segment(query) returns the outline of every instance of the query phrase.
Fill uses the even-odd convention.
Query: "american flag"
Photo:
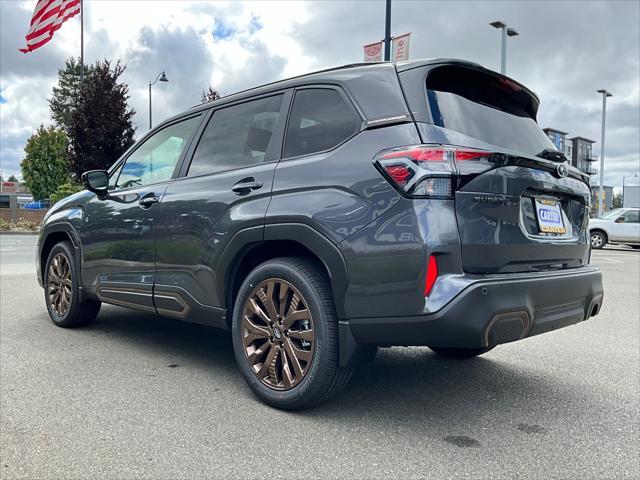
[[[61,26],[64,22],[79,13],[81,8],[81,0],[39,0],[36,5],[33,17],[32,17],[29,30],[25,37],[27,44],[26,48],[20,49],[21,52],[26,53],[30,52],[40,47],[50,41],[54,34]]]

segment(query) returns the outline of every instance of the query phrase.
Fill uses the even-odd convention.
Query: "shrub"
[[[51,194],[50,199],[52,204],[57,202],[61,200],[66,197],[76,193],[82,190],[81,186],[68,181],[62,184]]]

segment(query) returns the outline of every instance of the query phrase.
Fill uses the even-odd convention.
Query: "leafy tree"
[[[41,126],[28,140],[25,149],[26,155],[21,164],[22,174],[26,185],[36,199],[47,199],[62,184],[69,180],[69,174],[68,141],[65,132],[52,126],[48,127]]]
[[[53,87],[53,94],[49,101],[51,117],[58,127],[62,128],[68,132],[71,122],[71,118],[77,106],[80,92],[81,62],[72,57],[65,61],[65,66],[58,71],[58,85]],[[85,78],[92,72],[93,66],[85,66]]]
[[[623,206],[623,197],[621,193],[618,193],[613,195],[612,202],[612,208],[622,208]]]
[[[13,174],[11,175],[10,176],[7,181],[10,182],[19,182],[18,178],[14,175]]]
[[[62,184],[51,194],[50,198],[52,203],[56,203],[64,198],[80,191],[84,188],[83,187],[74,183],[70,180]]]
[[[77,180],[84,171],[95,169],[106,169],[133,144],[135,131],[131,121],[136,111],[128,107],[129,91],[128,85],[118,80],[127,67],[118,62],[113,67],[110,61],[96,62],[81,85],[77,106],[72,114],[68,133],[71,147],[71,170]]]
[[[220,99],[221,97],[220,93],[216,90],[209,86],[207,91],[203,90],[200,97],[201,103],[206,103],[214,101]]]

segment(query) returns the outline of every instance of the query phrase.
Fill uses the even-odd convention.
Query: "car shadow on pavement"
[[[163,317],[118,307],[103,305],[96,322],[83,330],[95,335],[103,335],[110,341],[124,341],[133,343],[138,352],[146,349],[150,352],[166,358],[168,366],[174,365],[173,361],[185,364],[196,365],[211,369],[212,373],[219,372],[239,374],[236,366],[229,332],[206,326]]]
[[[505,428],[544,435],[561,419],[580,414],[587,399],[593,398],[584,385],[569,384],[536,368],[523,368],[521,363],[514,365],[507,360],[492,358],[499,355],[499,348],[481,357],[463,360],[441,358],[425,347],[381,349],[373,364],[361,367],[342,396],[334,401],[302,414],[323,421],[339,423],[345,428],[359,428],[360,423],[376,424],[383,430],[399,434],[413,432],[428,437],[439,437],[459,447],[480,446],[474,437],[481,438],[483,429]],[[589,408],[607,415],[607,406],[596,405]]]
[[[580,389],[585,385],[567,384],[558,378],[546,374],[540,369],[523,367],[521,363],[514,365],[499,357],[500,347],[482,357],[466,360],[443,359],[426,348],[403,348],[381,349],[373,363],[359,367],[344,393],[331,402],[306,411],[290,413],[294,416],[303,416],[308,420],[338,424],[343,428],[358,428],[363,421],[378,424],[381,429],[417,429],[426,436],[437,435],[438,430],[454,430],[465,434],[459,442],[475,445],[472,433],[490,423],[501,423],[506,419],[521,431],[541,433],[552,427],[554,420],[584,409],[584,403],[591,395]],[[104,335],[108,341],[133,343],[137,351],[148,351],[166,358],[167,367],[172,367],[175,360],[184,368],[201,368],[211,372],[212,386],[220,376],[245,387],[238,389],[239,395],[252,396],[236,365],[229,333],[221,330],[109,306],[103,309],[96,323],[83,330],[93,335]],[[542,426],[526,419],[545,419]],[[602,405],[603,416],[607,408]]]

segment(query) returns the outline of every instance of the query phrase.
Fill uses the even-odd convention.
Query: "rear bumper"
[[[470,348],[492,346],[547,332],[583,321],[597,314],[600,310],[603,300],[602,276],[598,268],[589,266],[567,272],[510,279],[501,278],[496,280],[475,280],[439,311],[429,314],[408,317],[356,318],[340,322],[341,345],[341,364],[348,364],[358,344],[383,345],[413,345]]]

